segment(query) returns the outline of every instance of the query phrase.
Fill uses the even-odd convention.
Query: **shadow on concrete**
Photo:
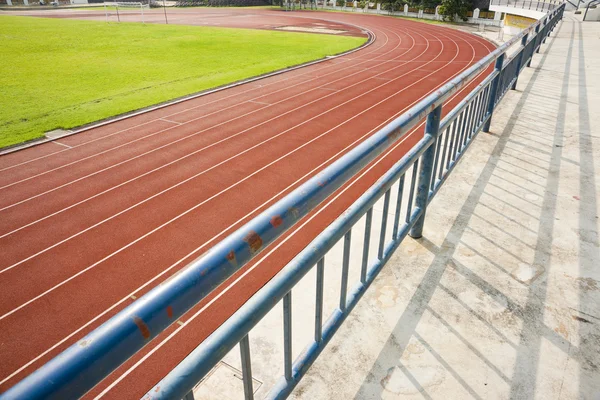
[[[590,115],[587,107],[580,107],[579,113],[580,185],[579,218],[579,277],[589,276],[594,269],[600,268],[600,242],[597,229],[598,217],[597,213],[598,207],[596,181],[591,133]],[[593,306],[599,302],[597,291],[590,292],[584,280],[583,286],[579,292],[579,304],[581,309],[577,311],[583,315],[579,319],[579,352],[586,362],[580,362],[580,397],[583,398],[599,384],[598,377],[600,370],[600,365],[595,364],[595,355],[600,354],[600,332],[594,327],[600,322],[598,309]],[[581,23],[578,23],[579,45],[579,63],[578,74],[579,104],[590,104],[587,93],[587,80],[586,76],[584,43]]]
[[[589,276],[589,272],[600,266],[597,224],[597,203],[589,112],[582,107],[579,116],[579,162],[563,156],[568,97],[574,72],[578,73],[579,104],[588,104],[582,35],[580,22],[565,20],[557,29],[570,31],[567,57],[561,59],[560,74],[541,74],[547,64],[550,51],[555,44],[556,33],[547,46],[486,163],[447,235],[439,246],[427,239],[427,223],[424,237],[418,242],[434,256],[421,281],[355,397],[359,399],[385,397],[385,384],[396,370],[401,372],[423,398],[432,398],[427,387],[406,363],[406,348],[416,340],[462,388],[467,396],[478,399],[485,398],[485,389],[459,365],[444,357],[439,346],[423,337],[419,329],[425,315],[439,324],[495,375],[496,380],[506,384],[505,396],[492,392],[494,398],[528,399],[535,398],[547,372],[539,369],[546,343],[558,349],[562,356],[555,367],[559,377],[571,358],[579,365],[579,398],[587,398],[598,386],[598,366],[594,364],[600,350],[597,321],[591,322],[584,317],[594,318],[600,312],[591,309],[600,302],[585,290],[578,290],[580,310],[573,310],[581,316],[552,314],[547,299],[548,285],[556,271],[551,271],[555,230],[562,227],[557,212],[562,163],[579,168],[581,198],[579,204],[579,276]],[[499,359],[493,360],[479,344],[473,343],[444,315],[431,305],[433,297],[440,293],[452,300],[494,335],[496,340],[514,352],[510,369],[499,365]],[[462,298],[463,292],[447,285],[443,279],[450,273],[505,308],[503,320],[513,319],[510,330],[482,313]],[[496,272],[500,278],[493,281],[456,254],[459,248],[480,260]],[[565,318],[577,321],[579,335],[571,335]],[[577,42],[574,37],[579,24],[578,72],[573,64]],[[547,126],[542,132],[531,132],[531,126]],[[549,324],[548,319],[554,319],[557,324]]]

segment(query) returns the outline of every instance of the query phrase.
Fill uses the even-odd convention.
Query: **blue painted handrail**
[[[153,389],[146,395],[152,398],[173,398],[186,396],[191,389],[232,347],[241,342],[244,376],[249,377],[248,331],[273,307],[274,300],[284,299],[286,340],[291,341],[291,318],[291,288],[316,262],[318,271],[322,269],[322,257],[332,245],[345,235],[349,244],[351,226],[366,213],[369,225],[373,202],[385,194],[385,207],[389,207],[390,186],[399,179],[403,188],[405,172],[412,167],[413,172],[406,223],[400,226],[398,203],[392,243],[381,243],[377,260],[367,269],[368,254],[364,253],[361,283],[346,296],[345,286],[339,308],[324,326],[318,325],[315,331],[315,340],[296,362],[291,361],[291,350],[286,347],[285,374],[272,393],[274,397],[286,397],[354,306],[394,250],[409,231],[414,238],[420,236],[428,204],[479,130],[487,130],[495,107],[508,90],[515,84],[517,76],[561,18],[564,9],[562,5],[447,83],[311,179],[219,243],[167,281],[152,290],[1,395],[0,399],[68,399],[82,396],[199,302],[367,165],[427,117],[425,137],[396,165],[314,241],[310,251],[303,251],[180,364],[159,384],[160,390]],[[495,61],[496,69],[440,122],[441,108],[443,103]],[[505,51],[520,40],[522,44],[519,52],[505,63]],[[245,379],[246,397],[251,398],[251,384]],[[386,226],[382,223],[381,238],[385,237]],[[323,320],[317,309],[318,322]],[[418,183],[416,172],[420,162]],[[347,286],[347,261],[345,266]]]

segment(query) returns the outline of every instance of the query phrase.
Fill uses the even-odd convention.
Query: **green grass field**
[[[171,25],[113,23],[7,16],[0,16],[0,140],[0,147],[18,143],[42,136],[44,132],[60,128],[67,129],[199,91],[345,51],[360,45],[367,39],[327,35]]]

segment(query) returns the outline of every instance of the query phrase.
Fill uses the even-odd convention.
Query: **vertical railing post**
[[[535,29],[535,33],[533,39],[532,38],[533,43],[532,45],[533,47],[531,51],[531,55],[526,66],[530,68],[533,55],[536,51],[536,47],[539,39],[538,35],[540,27],[540,25],[537,25]]]
[[[515,90],[517,85],[518,79],[520,72],[527,42],[528,37],[529,33],[522,37],[521,44],[521,51],[518,59],[517,62],[515,74],[515,79],[513,84],[511,88],[513,90]]]
[[[486,122],[483,127],[483,132],[489,132],[490,127],[496,100],[498,88],[501,76],[505,53],[502,53],[496,60],[495,67],[495,71],[497,74],[491,84],[491,91],[487,107],[487,113],[489,116]]]
[[[315,342],[319,343],[322,339],[322,325],[323,303],[323,297],[324,275],[324,258],[321,258],[317,264],[316,294],[315,315]]]
[[[191,391],[186,394],[182,399],[183,400],[195,400],[194,394],[192,389]]]
[[[362,284],[366,283],[367,270],[369,258],[369,250],[371,231],[372,215],[373,209],[371,208],[366,212],[365,227],[364,237],[363,244],[363,250],[361,270],[360,280]]]
[[[242,369],[242,374],[244,390],[245,400],[253,400],[253,385],[251,368],[251,364],[250,347],[248,335],[247,335],[239,342],[240,348],[241,361]]]
[[[342,265],[342,276],[341,281],[340,300],[339,307],[341,311],[346,311],[346,299],[347,295],[348,279],[350,255],[351,237],[351,230],[349,230],[344,236],[343,256]]]
[[[284,296],[283,301],[283,309],[284,313],[283,317],[284,329],[284,374],[285,378],[288,382],[292,380],[292,316],[291,291]]]
[[[402,204],[402,200],[404,189],[405,174],[403,174],[400,179],[398,188],[397,197],[396,207],[394,219],[394,224],[392,234],[392,239],[395,241],[398,237],[398,233],[400,222],[401,208]]]
[[[385,245],[385,240],[387,225],[388,216],[390,199],[390,188],[385,193],[384,199],[384,203],[382,220],[380,234],[380,238],[378,250],[378,258],[379,260],[383,259],[384,255]]]
[[[548,22],[548,18],[545,18],[544,21],[544,34],[542,40],[542,44],[544,44],[546,43],[546,39],[549,33],[547,27]]]
[[[421,238],[422,234],[428,201],[429,200],[430,184],[432,177],[432,173],[436,149],[436,144],[439,134],[439,128],[441,117],[442,106],[441,104],[428,114],[425,129],[425,136],[431,135],[434,140],[427,150],[423,154],[422,158],[416,197],[415,202],[416,207],[421,210],[421,214],[413,226],[409,233],[412,238]]]

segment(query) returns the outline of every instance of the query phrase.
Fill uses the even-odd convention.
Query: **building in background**
[[[489,7],[491,11],[503,13],[505,15],[504,20],[504,33],[513,35],[517,34],[522,30],[530,25],[537,20],[545,16],[551,10],[559,6],[563,2],[556,0],[541,1],[529,0],[491,0]]]

